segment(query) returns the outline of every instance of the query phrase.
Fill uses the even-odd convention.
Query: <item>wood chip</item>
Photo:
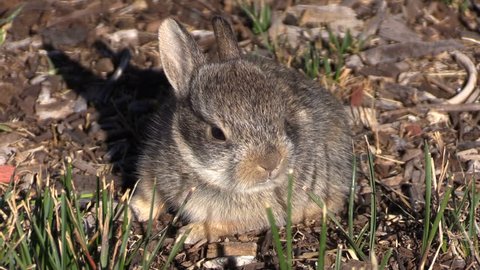
[[[442,40],[435,42],[408,42],[396,44],[391,44],[380,46],[361,52],[360,55],[364,62],[370,65],[376,65],[382,63],[396,62],[408,58],[415,58],[428,55],[434,55],[445,51],[449,51],[462,48],[462,44],[455,40]]]
[[[207,253],[206,257],[211,258],[231,256],[255,256],[257,251],[257,243],[228,242],[224,242],[222,243],[212,243],[208,245],[207,249]]]

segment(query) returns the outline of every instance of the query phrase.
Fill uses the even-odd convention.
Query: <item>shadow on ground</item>
[[[47,53],[58,74],[62,76],[68,88],[72,90],[85,99],[87,103],[95,108],[93,120],[99,124],[86,127],[92,129],[99,127],[105,136],[105,142],[107,146],[107,160],[102,160],[113,164],[113,174],[121,176],[123,188],[132,187],[135,181],[135,173],[138,156],[141,151],[143,138],[147,129],[145,127],[150,120],[150,116],[166,97],[170,94],[168,82],[162,72],[151,69],[139,69],[129,64],[130,54],[127,48],[115,54],[104,42],[97,41],[94,44],[98,54],[111,59],[117,69],[106,79],[96,76],[92,71],[87,69],[71,58],[64,52],[55,48],[51,45],[43,46]]]

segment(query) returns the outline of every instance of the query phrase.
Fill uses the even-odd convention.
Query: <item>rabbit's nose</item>
[[[277,173],[278,173],[278,169],[282,159],[280,152],[276,150],[268,152],[263,159],[259,160],[258,165],[258,166],[266,172],[270,178],[275,178]]]

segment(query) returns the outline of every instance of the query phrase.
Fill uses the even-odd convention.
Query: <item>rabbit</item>
[[[305,188],[319,196],[325,203],[329,211],[336,212],[343,207],[350,185],[352,174],[352,160],[351,137],[342,105],[328,92],[299,72],[283,67],[271,60],[257,56],[242,55],[230,24],[222,16],[215,16],[212,20],[215,38],[218,45],[218,60],[208,62],[193,38],[179,22],[172,18],[165,19],[160,25],[158,34],[160,59],[165,74],[172,87],[173,95],[154,116],[151,125],[147,127],[147,138],[138,163],[138,183],[131,201],[132,210],[137,220],[144,221],[150,219],[150,209],[153,204],[153,218],[169,210],[177,211],[190,192],[189,197],[181,213],[182,218],[189,223],[181,231],[191,230],[185,243],[194,243],[205,238],[213,242],[222,236],[269,228],[266,207],[271,207],[278,226],[286,224],[288,172],[292,172],[294,179],[292,201],[292,222],[297,223],[318,217],[323,210],[309,198]]]

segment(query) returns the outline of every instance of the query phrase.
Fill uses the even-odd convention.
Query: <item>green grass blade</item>
[[[53,216],[53,199],[50,193],[50,190],[47,186],[43,192],[39,191],[40,194],[42,194],[41,198],[38,200],[36,206],[40,207],[39,208],[39,211],[43,211],[43,212],[40,217],[40,221],[41,220],[45,219],[46,223],[52,224]],[[38,223],[42,226],[42,231],[44,231],[44,229],[45,223],[41,222],[42,223]]]
[[[65,200],[65,192],[62,191],[60,200],[61,202],[60,206],[61,214],[61,244],[61,267],[62,269],[66,269],[66,265],[67,253],[66,247],[67,241],[66,242],[67,221],[68,223],[66,212],[67,206]]]
[[[393,251],[393,248],[390,248],[384,255],[382,259],[381,263],[378,269],[381,270],[386,269],[386,267],[391,256]]]
[[[259,16],[260,20],[261,33],[263,33],[267,31],[270,25],[271,19],[271,10],[269,6],[263,1],[262,1],[260,5],[260,12]]]
[[[160,237],[152,253],[145,266],[149,268],[152,262],[156,255],[160,250],[163,246],[164,242],[166,238],[166,233],[170,226],[175,226],[180,218],[184,210],[187,203],[190,199],[192,195],[195,190],[195,188],[191,188],[187,195],[180,206],[171,223],[152,238]]]
[[[334,80],[338,82],[344,65],[343,56],[339,56],[339,57],[335,66],[335,75]]]
[[[27,237],[23,237],[20,242],[19,244],[20,252],[20,256],[22,256],[22,261],[25,262],[26,265],[31,265],[33,260],[32,259],[30,255],[29,249],[29,245]],[[18,217],[20,218],[16,220],[15,224],[18,235],[21,236],[23,233],[23,228],[22,228],[20,220],[23,220],[23,217]]]
[[[369,173],[370,175],[369,180],[372,191],[371,196],[370,213],[369,230],[370,234],[369,245],[370,257],[375,255],[375,251],[376,229],[377,214],[376,211],[377,204],[376,199],[376,193],[375,180],[374,165],[373,156],[370,150],[370,148],[368,148],[368,152],[367,153],[368,159]]]
[[[331,49],[334,49],[337,51],[341,50],[340,49],[340,44],[337,36],[333,34],[332,30],[328,27],[327,26],[327,30],[329,38],[330,43],[333,45],[333,48],[330,46]]]
[[[95,220],[97,220],[97,222],[95,222],[95,230],[99,232],[100,226],[101,215],[103,215],[103,211],[101,214],[100,209],[103,209],[103,207],[101,208],[103,198],[101,190],[101,186],[100,179],[98,176],[96,179],[96,189],[95,204],[94,209],[95,207]],[[91,244],[97,246],[99,245],[99,237],[96,237],[95,241]]]
[[[355,241],[356,245],[361,249],[363,249],[363,247],[365,244],[364,237],[367,232],[369,228],[369,224],[365,224],[364,226],[358,234],[357,239]]]
[[[428,238],[430,234],[429,230],[430,228],[431,204],[432,179],[432,172],[431,155],[430,155],[428,143],[425,140],[424,145],[425,172],[425,213],[424,228],[422,240],[422,247],[421,252],[423,255],[426,251],[427,247]]]
[[[335,270],[338,270],[342,269],[342,261],[341,259],[342,249],[341,245],[338,245],[337,250],[337,252],[335,262]]]
[[[10,257],[9,264],[10,268],[8,269],[29,269],[29,267],[24,263],[22,258],[20,258],[16,252],[10,252]],[[8,248],[11,250],[13,250],[13,248]]]
[[[50,265],[48,268],[61,269],[61,261],[60,256],[61,256],[56,244],[57,244],[54,239],[52,235],[52,231],[49,225],[47,223],[47,229],[46,227],[47,233],[47,254],[49,255]]]
[[[451,196],[451,194],[453,189],[452,187],[449,183],[448,186],[446,190],[443,198],[440,204],[440,208],[437,213],[433,223],[430,231],[429,232],[427,243],[424,250],[424,253],[422,253],[422,258],[421,262],[420,267],[422,270],[428,256],[429,250],[433,241],[434,237],[436,236],[437,232],[440,222],[443,218],[445,209]]]
[[[4,25],[8,23],[11,23],[18,14],[20,13],[24,6],[24,4],[22,4],[16,8],[8,17],[4,19],[0,19],[0,47],[5,42],[7,34],[7,28],[1,27]]]
[[[348,211],[348,233],[349,237],[353,239],[354,238],[353,221],[354,208],[355,196],[356,176],[356,158],[354,155],[353,159],[353,163],[352,168],[353,166],[352,174],[352,178],[351,182],[349,198]]]
[[[306,53],[304,55],[305,72],[309,78],[314,79],[318,77],[320,62],[320,60],[314,44],[315,43],[311,42]]]
[[[342,55],[345,53],[346,53],[347,49],[352,45],[352,37],[349,29],[347,29],[347,31],[344,38],[343,38],[341,47],[339,51],[339,54]]]
[[[76,215],[73,213],[73,209],[71,205],[67,199],[68,210],[68,214],[70,219],[73,226],[73,234],[83,252],[83,254],[86,258],[85,259],[89,265],[93,268],[94,268],[95,264],[88,248],[87,242],[84,240],[87,239],[83,231],[83,219],[77,220],[75,220]],[[75,260],[74,263],[75,263],[77,268],[81,268],[79,267],[78,266],[79,260]],[[70,234],[72,235],[71,231]]]
[[[36,200],[35,206],[38,207],[38,211],[34,212],[32,218],[32,226],[36,232],[36,236],[38,240],[36,248],[38,261],[37,262],[41,267],[48,268],[61,269],[61,261],[57,247],[57,245],[52,236],[51,225],[52,227],[54,216],[54,198],[49,186],[47,185],[43,191],[38,188],[37,192],[42,195]]]
[[[335,224],[340,230],[349,243],[349,244],[354,250],[359,257],[363,260],[367,260],[366,256],[363,252],[357,245],[354,239],[350,238],[347,232],[343,229],[342,225],[335,217],[335,216],[328,212],[328,208],[327,211],[328,216]],[[308,196],[320,207],[323,208],[323,203],[319,197],[311,191],[307,191]]]
[[[152,192],[152,197],[150,207],[149,218],[147,224],[147,228],[146,233],[143,240],[144,240],[143,245],[144,243],[143,263],[143,267],[144,269],[148,269],[147,263],[151,260],[148,258],[149,252],[147,252],[147,247],[150,240],[152,230],[153,222],[153,210],[155,207],[155,200],[156,192]],[[155,176],[153,186],[156,187],[157,179]]]
[[[272,235],[274,242],[277,255],[279,261],[279,265],[281,270],[285,270],[289,269],[286,262],[281,243],[278,228],[276,224],[273,212],[271,208],[269,207],[266,208],[268,220],[272,231]]]
[[[77,196],[74,196],[74,200],[73,202],[75,206],[75,213],[72,213],[70,204],[69,207],[69,217],[73,222],[74,220],[74,225],[78,232],[81,238],[82,239],[86,239],[85,231],[84,226],[82,214],[82,212],[80,208],[79,199]]]
[[[287,209],[286,230],[286,241],[287,239],[286,246],[287,260],[287,264],[290,268],[293,264],[293,260],[292,255],[293,255],[292,240],[292,201],[293,183],[294,181],[293,172],[289,172],[288,175],[288,180],[287,201]]]
[[[168,267],[175,257],[180,249],[183,245],[186,239],[191,231],[191,228],[189,228],[181,237],[178,242],[175,243],[171,251],[163,268],[161,269],[165,270],[169,268]]]
[[[330,59],[326,56],[324,56],[322,61],[323,63],[324,68],[325,72],[325,75],[329,77],[331,77],[332,71],[330,65]]]
[[[454,207],[454,211],[452,214],[453,218],[454,216],[455,221],[449,224],[448,229],[451,230],[455,227],[460,220],[458,217],[463,214],[462,213],[463,209],[468,199],[472,197],[467,196],[463,196],[462,200],[457,204]],[[465,190],[464,193],[465,194],[470,194],[470,186],[467,185]],[[453,193],[454,195],[457,188],[458,187],[454,187]]]
[[[179,209],[173,219],[172,223],[173,225],[177,225],[177,223],[185,209],[185,207],[187,203],[190,199],[193,193],[195,192],[196,188],[191,188],[189,192],[183,201],[179,208]]]
[[[31,237],[37,240],[35,245],[36,249],[35,250],[36,254],[41,254],[45,255],[49,253],[47,253],[46,242],[47,240],[45,235],[43,230],[42,232],[38,226],[38,223],[36,219],[32,219],[32,225],[33,231],[32,235],[35,237]],[[39,267],[44,268],[46,267],[44,262],[42,258],[38,258],[41,260],[36,262]]]
[[[130,234],[130,230],[133,223],[131,219],[129,219],[129,214],[128,216],[129,208],[128,204],[129,200],[127,198],[123,203],[124,207],[123,208],[123,213],[122,234],[122,240],[118,256],[119,260],[116,265],[114,269],[125,269],[125,265],[127,253],[127,245]]]
[[[156,256],[160,250],[160,249],[164,247],[164,242],[166,238],[166,234],[167,230],[169,227],[167,227],[160,231],[159,234],[161,234],[157,244],[156,245],[151,254],[151,255],[145,265],[147,267],[145,268],[150,268],[150,266]]]
[[[102,196],[103,220],[102,218],[103,224],[103,229],[101,232],[101,239],[100,262],[100,266],[103,268],[107,268],[109,262],[110,246],[111,233],[110,226],[111,219],[112,215],[112,211],[111,204],[113,199],[110,196],[107,186],[103,180]]]
[[[9,126],[5,124],[1,123],[0,123],[0,131],[5,132],[11,132],[14,130]],[[12,181],[9,186],[9,190],[11,188],[13,188],[13,181]],[[1,201],[1,196],[0,199]]]
[[[22,4],[16,8],[8,17],[4,19],[0,19],[0,26],[5,24],[8,23],[12,22],[16,16],[20,13],[24,6],[24,4]]]
[[[479,193],[478,195],[476,191],[475,180],[473,179],[469,182],[471,182],[470,195],[471,200],[470,201],[469,217],[468,226],[468,235],[470,239],[475,239],[476,234],[477,235],[475,223],[477,205],[479,201],[480,198]]]
[[[250,7],[247,3],[243,2],[240,6],[243,12],[251,19],[253,24],[253,28],[254,34],[258,34],[261,32],[260,23],[257,18],[257,17],[252,11]]]
[[[319,245],[319,252],[317,264],[317,270],[323,270],[325,267],[325,254],[326,250],[327,220],[327,209],[323,203],[322,212],[322,220],[320,236]]]
[[[63,178],[63,183],[66,191],[66,195],[67,195],[70,200],[74,194],[73,191],[73,186],[72,181],[73,177],[72,172],[72,166],[71,162],[68,162],[66,165],[66,172],[64,177]]]

